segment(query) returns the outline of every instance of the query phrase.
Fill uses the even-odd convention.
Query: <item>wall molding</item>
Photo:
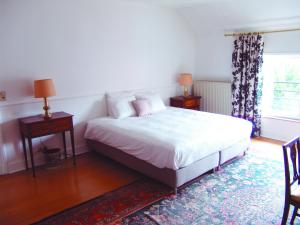
[[[41,103],[41,99],[30,98],[30,99],[21,100],[17,101],[14,101],[6,103],[1,103],[0,105],[0,109],[3,108],[8,107],[25,104],[34,104],[38,103],[39,104]],[[72,99],[85,98],[89,97],[100,96],[105,94],[105,92],[98,92],[100,93],[95,93],[79,95],[62,96],[60,97],[51,97],[51,101],[59,101]]]
[[[7,158],[5,149],[5,145],[3,143],[3,138],[1,125],[1,121],[2,117],[0,113],[0,174],[4,174],[7,173],[8,166],[7,163]]]
[[[65,100],[74,99],[84,98],[98,96],[103,96],[107,93],[109,93],[106,91],[100,91],[102,92],[89,93],[77,95],[72,95],[56,97],[51,97],[51,101],[61,101]],[[28,104],[39,104],[41,103],[41,99],[29,98],[30,99],[18,100],[17,100],[9,102],[0,102],[0,109],[2,108],[9,107],[17,105]],[[153,90],[164,89],[173,88],[177,86],[178,84],[176,83],[172,83],[174,84],[163,86],[153,87],[149,87],[134,89],[117,90],[109,91],[111,94],[111,92],[130,91],[139,92],[137,91]]]
[[[1,128],[0,129],[0,175],[3,174],[9,173],[8,172],[8,167],[6,154],[5,147],[2,143],[2,139]]]

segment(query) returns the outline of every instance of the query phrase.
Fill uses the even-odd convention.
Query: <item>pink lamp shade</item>
[[[35,98],[43,98],[53,96],[57,95],[56,94],[56,93],[53,81],[52,79],[45,79],[41,80],[35,80],[34,83],[34,94]]]
[[[182,73],[179,79],[179,81],[180,85],[185,86],[191,86],[193,84],[192,75],[187,73]]]

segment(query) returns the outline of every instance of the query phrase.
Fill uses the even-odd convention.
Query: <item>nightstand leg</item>
[[[63,141],[64,151],[64,156],[66,160],[67,158],[67,154],[66,145],[65,132],[62,132]]]
[[[27,156],[26,143],[24,135],[21,133],[21,137],[22,141],[23,150],[25,161],[26,170],[28,170],[28,163]]]
[[[33,175],[34,178],[35,176],[35,168],[33,155],[32,148],[32,139],[30,138],[28,138],[28,141],[30,153],[31,160]]]
[[[72,129],[70,130],[71,142],[72,147],[73,159],[73,164],[76,165],[75,151],[74,136],[74,129]]]

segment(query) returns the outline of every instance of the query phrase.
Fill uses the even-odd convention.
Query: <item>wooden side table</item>
[[[62,133],[63,144],[64,148],[64,155],[66,159],[67,157],[65,132],[70,130],[71,143],[72,147],[73,159],[73,164],[76,165],[75,150],[74,140],[73,115],[63,112],[57,112],[53,113],[51,119],[44,119],[43,115],[39,115],[22,118],[19,119],[20,135],[21,133],[24,154],[26,167],[28,171],[28,165],[26,145],[26,138],[28,139],[28,143],[30,155],[33,174],[33,177],[35,177],[35,169],[33,153],[32,148],[32,139],[38,137],[58,133]]]
[[[170,106],[182,108],[189,109],[200,110],[200,102],[201,96],[186,96],[188,97],[182,96],[178,96],[174,97],[171,97],[170,100]]]

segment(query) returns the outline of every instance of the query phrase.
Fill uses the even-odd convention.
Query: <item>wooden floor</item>
[[[253,139],[251,145],[251,150],[253,153],[254,151],[257,156],[262,155],[270,159],[281,161],[283,162],[283,156],[282,145],[284,142],[260,137],[260,138]]]
[[[137,180],[141,175],[94,153],[87,153],[77,157],[77,166],[73,166],[71,160],[68,160],[60,167],[52,169],[38,168],[36,178],[32,177],[31,171],[24,171],[10,175],[0,176],[0,225],[23,224],[29,224],[48,216],[98,196],[102,194],[113,190]],[[281,142],[263,138],[252,140],[251,148],[259,154],[265,154],[271,157],[281,157]]]
[[[134,181],[138,179],[141,175],[94,153],[87,153],[77,157],[77,166],[73,166],[72,160],[66,160],[64,164],[60,167],[49,169],[39,167],[36,171],[36,178],[32,177],[31,170],[19,172],[11,175],[0,176],[0,225],[23,224],[29,224],[70,207],[86,201],[107,192],[111,191]]]

